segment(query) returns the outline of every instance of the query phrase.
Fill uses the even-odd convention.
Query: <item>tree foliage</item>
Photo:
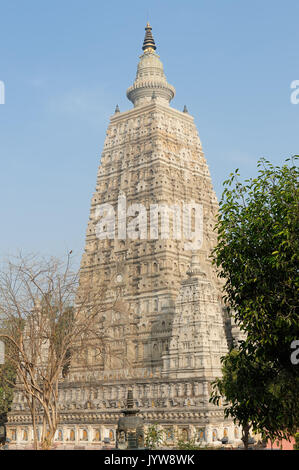
[[[294,437],[295,437],[295,444],[293,445],[293,449],[295,450],[299,450],[299,432],[297,433],[296,433]]]
[[[156,449],[160,447],[163,443],[164,442],[165,432],[163,429],[159,428],[157,424],[152,424],[154,425],[150,425],[145,433],[145,440],[144,438],[145,443],[145,447],[149,449]]]
[[[278,167],[263,159],[258,164],[259,172],[258,177],[241,182],[238,169],[225,183],[217,224],[218,242],[213,254],[220,275],[224,280],[224,299],[226,304],[246,338],[239,346],[240,350],[238,354],[232,353],[224,359],[224,378],[216,383],[219,390],[232,404],[227,412],[238,418],[240,422],[246,421],[251,422],[254,428],[271,438],[281,438],[291,435],[299,424],[298,395],[298,366],[290,360],[292,342],[299,338],[298,288],[299,226],[298,168],[296,164],[297,156]]]
[[[176,446],[179,450],[207,450],[210,448],[207,445],[196,441],[195,438],[192,438],[188,440],[187,441],[183,439],[178,439]]]
[[[6,415],[10,408],[13,397],[13,391],[15,379],[15,370],[12,364],[6,361],[5,363],[0,365],[0,415]]]
[[[222,359],[222,377],[214,381],[212,385],[213,390],[210,401],[217,405],[224,399],[224,412],[226,417],[233,417],[235,422],[242,426],[242,440],[247,449],[250,428],[256,433],[261,433],[264,438],[279,439],[292,435],[296,430],[296,425],[298,414],[298,406],[294,398],[298,389],[298,381],[291,382],[288,375],[283,370],[279,371],[269,362],[266,363],[241,350],[234,349]]]

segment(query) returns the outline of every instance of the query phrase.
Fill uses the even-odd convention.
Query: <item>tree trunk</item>
[[[43,416],[42,428],[41,445],[42,449],[44,450],[46,446],[47,423],[45,412],[45,410]]]
[[[38,438],[36,424],[36,415],[35,402],[33,397],[32,399],[32,410],[31,412],[32,416],[33,430],[34,442],[33,444],[34,450],[38,450]]]
[[[249,432],[250,430],[250,425],[247,423],[242,426],[242,439],[244,446],[245,449],[248,450]]]
[[[43,405],[44,409],[43,422],[42,443],[42,447],[44,450],[48,450],[51,448],[57,427],[56,411],[51,410],[49,404],[45,404]]]

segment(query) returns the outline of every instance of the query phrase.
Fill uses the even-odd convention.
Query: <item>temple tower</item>
[[[82,275],[91,275],[96,283],[108,282],[112,297],[116,295],[125,303],[130,318],[124,325],[115,313],[112,328],[118,340],[114,358],[119,355],[121,360],[113,360],[101,366],[110,370],[124,370],[126,357],[136,373],[139,368],[142,375],[159,373],[163,364],[162,355],[169,346],[172,333],[174,309],[181,280],[185,278],[192,256],[184,230],[186,224],[183,213],[188,205],[191,212],[194,204],[202,208],[202,232],[197,251],[203,269],[209,279],[217,285],[217,281],[209,256],[215,241],[214,225],[217,203],[208,168],[193,118],[185,108],[183,112],[171,108],[169,104],[175,94],[175,88],[167,82],[151,31],[151,27],[147,23],[145,38],[134,84],[127,89],[127,96],[134,106],[130,111],[119,112],[118,106],[109,124],[100,163],[96,189],[92,201],[86,239],[86,245],[81,267]]]
[[[170,446],[178,436],[211,442],[226,436],[231,440],[238,438],[239,430],[223,419],[223,410],[209,403],[210,382],[221,373],[220,358],[227,350],[227,336],[225,315],[221,302],[221,289],[210,256],[217,239],[214,229],[218,206],[208,167],[194,121],[185,106],[182,112],[169,106],[176,90],[167,81],[152,33],[151,25],[147,24],[145,37],[134,83],[127,89],[127,96],[133,105],[131,109],[121,112],[118,105],[110,119],[100,160],[96,188],[92,198],[84,251],[81,264],[81,277],[96,286],[107,285],[107,309],[101,323],[106,329],[107,355],[88,355],[89,364],[73,364],[68,375],[61,381],[59,398],[60,428],[57,432],[57,439],[65,443],[82,443],[88,446],[114,443],[117,423],[126,404],[127,389],[132,389],[134,404],[146,424],[157,422],[165,428]],[[18,431],[19,414],[23,416],[22,429],[28,425],[20,394],[16,397],[10,419],[11,436],[20,436],[23,431]]]

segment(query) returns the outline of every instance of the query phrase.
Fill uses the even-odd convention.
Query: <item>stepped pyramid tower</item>
[[[105,442],[114,443],[117,423],[125,406],[128,387],[132,389],[135,403],[145,424],[156,423],[165,428],[169,445],[178,437],[212,442],[227,436],[231,441],[237,438],[239,430],[229,421],[224,421],[223,409],[209,403],[210,383],[221,374],[220,358],[227,352],[229,337],[229,327],[221,301],[221,287],[210,258],[211,251],[217,240],[213,229],[218,206],[209,171],[194,121],[185,106],[182,112],[169,106],[176,90],[167,81],[161,61],[157,53],[151,26],[147,23],[145,37],[134,83],[127,89],[127,96],[133,105],[132,109],[122,112],[117,105],[109,124],[99,167],[96,187],[92,200],[86,236],[86,244],[81,265],[81,276],[89,279],[95,286],[105,284],[107,288],[107,312],[104,319],[109,332],[106,339],[108,355],[90,357],[89,367],[75,365],[60,385],[60,428],[57,435],[59,441],[93,445]],[[119,308],[115,309],[108,307],[116,302]]]

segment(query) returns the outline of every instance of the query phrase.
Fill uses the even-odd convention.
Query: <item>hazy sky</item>
[[[299,0],[153,0],[149,1],[51,0],[0,0],[0,80],[5,83],[5,105],[0,105],[1,211],[0,256],[20,250],[60,255],[71,248],[79,258],[83,249],[91,196],[95,187],[97,170],[109,119],[118,102],[121,111],[132,108],[124,93],[133,82],[144,36],[145,23],[149,17],[168,81],[176,87],[176,96],[171,106],[183,110],[184,103],[195,118],[218,198],[222,191],[222,181],[237,167],[244,176],[255,176],[257,159],[263,156],[280,165],[286,157],[299,152],[299,105],[290,104],[291,82],[299,79]]]

